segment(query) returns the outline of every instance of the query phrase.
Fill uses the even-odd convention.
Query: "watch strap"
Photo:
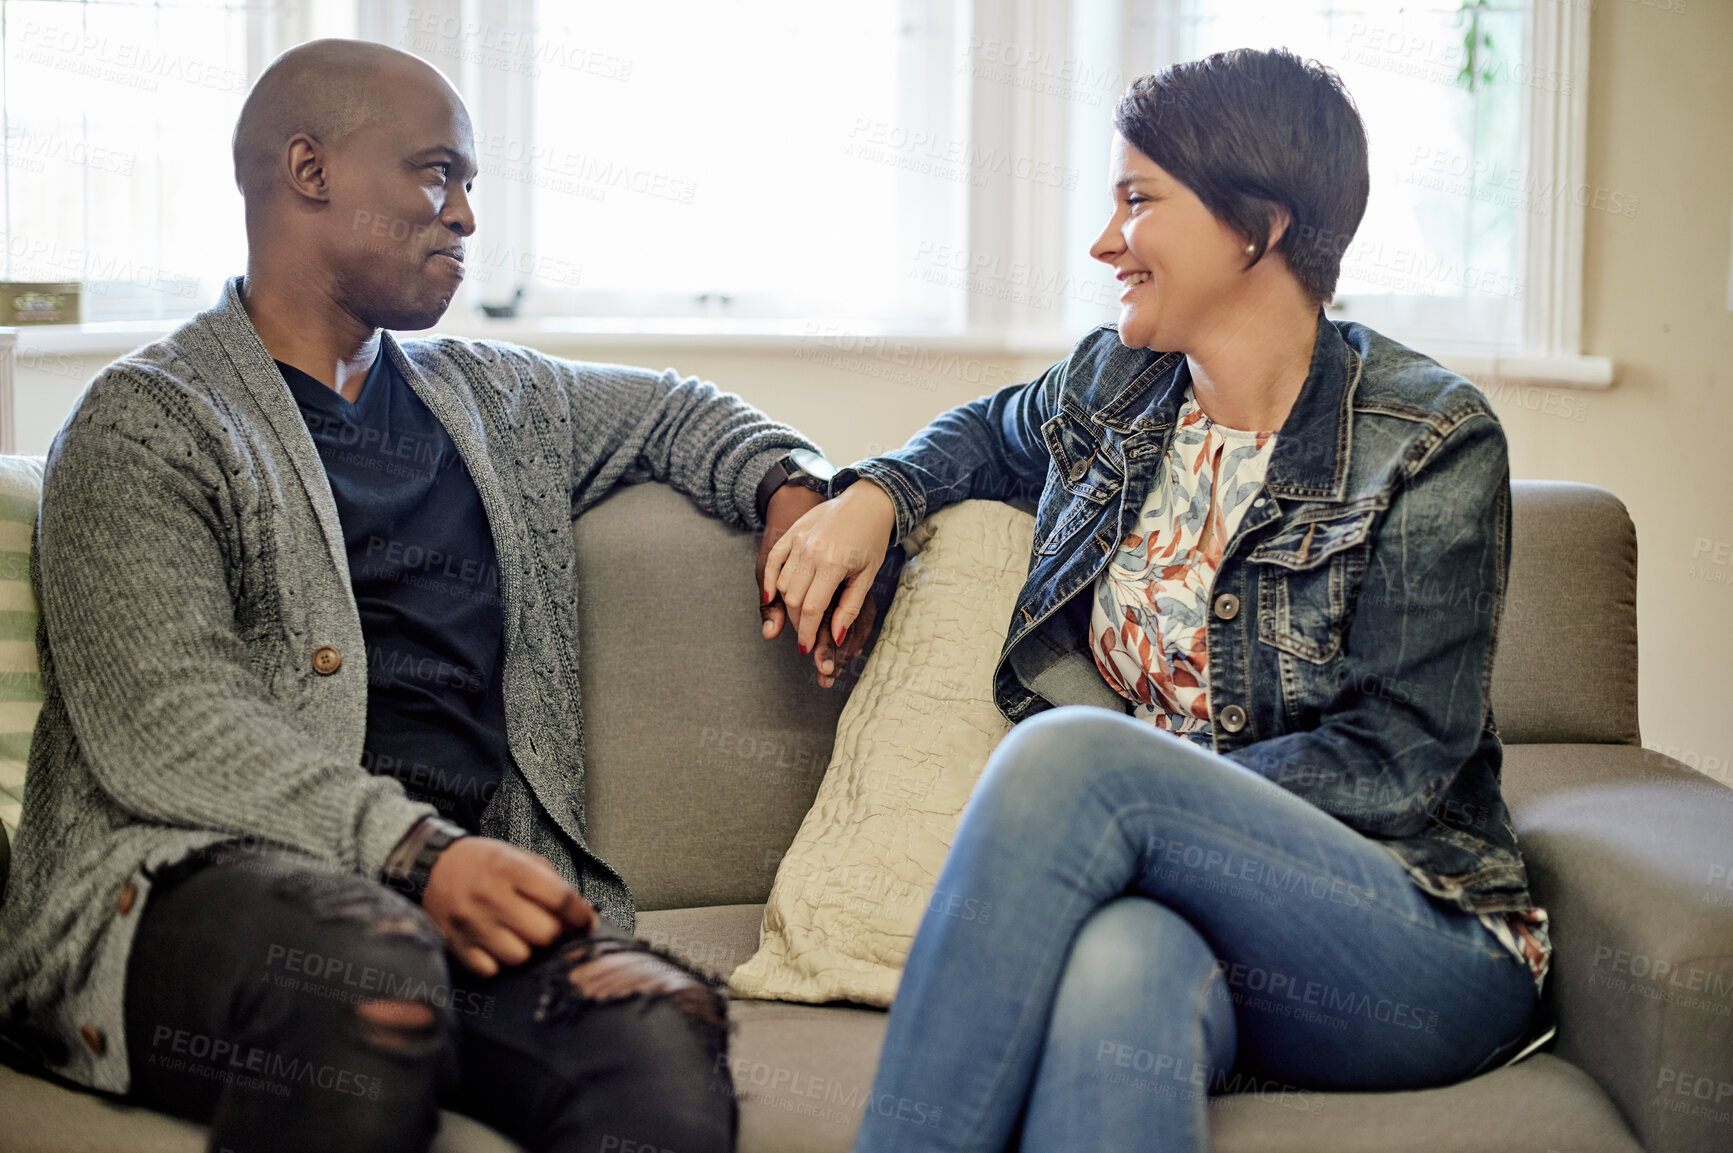
[[[795,467],[790,459],[786,455],[775,463],[757,487],[755,502],[759,520],[761,524],[766,521],[769,501],[774,494],[788,479]]]
[[[382,880],[389,886],[403,893],[419,903],[424,895],[430,879],[432,869],[440,854],[456,840],[469,835],[461,826],[432,814],[421,818],[390,853],[382,870]]]
[[[776,492],[787,483],[795,483],[818,493],[827,499],[831,496],[830,477],[816,475],[802,466],[796,458],[795,452],[791,451],[775,464],[760,483],[756,493],[756,509],[761,524],[767,520],[769,502]],[[834,469],[818,453],[810,453],[815,459],[822,462],[829,471]]]

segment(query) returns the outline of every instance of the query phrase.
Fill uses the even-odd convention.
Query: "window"
[[[1552,205],[1523,187],[1522,86],[1539,80],[1525,64],[1523,16],[1516,3],[1475,7],[1399,0],[1361,0],[1354,4],[1267,4],[1197,17],[1183,29],[1197,56],[1246,42],[1280,43],[1334,66],[1357,101],[1369,135],[1372,194],[1361,229],[1345,253],[1333,314],[1367,323],[1426,346],[1465,345],[1479,351],[1515,353],[1522,346],[1525,220],[1529,211],[1546,212]]]
[[[0,186],[6,280],[83,281],[83,319],[93,321],[187,315],[208,303],[221,276],[243,264],[245,243],[226,141],[249,82],[248,12],[210,3],[96,4],[8,0],[0,6],[0,114],[5,122]]]
[[[947,7],[874,0],[835,5],[799,0],[764,0],[751,6],[695,0],[645,6],[541,0],[536,21],[543,41],[578,46],[584,59],[541,69],[534,86],[538,130],[527,140],[504,131],[481,141],[484,178],[532,180],[536,244],[561,258],[537,279],[545,311],[780,316],[835,316],[913,321],[942,318],[943,301],[908,274],[903,262],[930,217],[940,230],[963,216],[970,177],[964,138],[951,125],[948,77],[938,70],[953,30],[923,10]]]
[[[1113,105],[1130,77],[1220,48],[1284,44],[1338,68],[1362,109],[1372,137],[1374,186],[1365,224],[1347,254],[1335,311],[1467,367],[1605,385],[1611,366],[1579,355],[1582,214],[1591,210],[1635,214],[1636,200],[1582,183],[1588,7],[1586,0],[878,0],[831,6],[791,0],[675,0],[648,7],[589,0],[315,0],[292,8],[267,2],[0,0],[6,278],[85,281],[85,319],[174,318],[203,308],[245,259],[241,212],[229,168],[229,136],[246,87],[277,51],[314,35],[357,35],[414,51],[447,72],[472,107],[481,164],[469,277],[444,326],[473,328],[481,305],[514,307],[531,330],[577,325],[681,331],[800,333],[819,319],[843,328],[929,334],[1045,355],[1113,313],[1117,286],[1086,254],[1106,215],[1105,168]]]
[[[972,173],[955,100],[963,85],[946,68],[955,27],[951,5],[875,0],[838,7],[774,0],[751,4],[681,1],[644,8],[607,3],[402,4],[387,0],[300,10],[193,0],[174,4],[3,0],[5,278],[83,281],[85,321],[180,318],[205,307],[246,256],[240,199],[233,185],[228,141],[247,87],[276,52],[315,34],[359,34],[421,54],[450,75],[476,114],[481,170],[470,278],[450,318],[462,324],[475,304],[509,301],[520,288],[528,315],[805,318],[940,328],[950,322],[945,294],[909,275],[908,255],[923,242],[943,250],[965,217]]]
[[[674,0],[648,7],[588,0],[507,0],[499,5],[427,4],[387,14],[362,30],[421,55],[451,74],[475,113],[480,170],[474,197],[481,225],[470,249],[470,272],[454,315],[478,305],[513,306],[525,317],[664,321],[679,329],[793,328],[818,317],[846,326],[936,330],[962,323],[943,287],[921,280],[910,253],[956,247],[978,181],[963,116],[967,86],[952,66],[961,10],[945,0],[864,0],[850,5],[816,5],[798,0]]]

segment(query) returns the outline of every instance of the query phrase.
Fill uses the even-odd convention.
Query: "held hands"
[[[876,622],[876,607],[868,593],[885,557],[895,525],[895,511],[889,497],[875,483],[862,479],[831,501],[814,504],[773,538],[772,524],[767,524],[760,560],[760,589],[766,604],[780,597],[782,611],[765,610],[765,638],[778,636],[784,615],[796,627],[801,653],[813,653],[821,685],[828,687],[843,666],[863,649]],[[831,605],[840,587],[842,595]]]
[[[470,835],[456,840],[437,855],[421,903],[444,938],[450,952],[477,974],[488,977],[528,959],[533,947],[553,942],[569,928],[590,932],[598,922],[594,909],[541,857],[496,839]]]

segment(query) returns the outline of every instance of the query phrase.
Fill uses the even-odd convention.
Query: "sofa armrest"
[[[1513,811],[1536,899],[1549,910],[1555,952],[1547,993],[1559,1020],[1558,1054],[1592,1075],[1612,1097],[1649,1153],[1733,1147],[1733,789],[1637,746],[1554,745],[1511,748]]]

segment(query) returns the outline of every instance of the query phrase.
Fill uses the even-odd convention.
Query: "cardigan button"
[[[1236,595],[1229,593],[1224,593],[1214,599],[1214,608],[1215,616],[1225,621],[1234,619],[1238,614],[1241,602]]]
[[[135,904],[137,896],[137,887],[135,882],[129,880],[122,889],[117,902],[118,911],[123,915],[129,914]]]
[[[1235,703],[1223,707],[1218,715],[1219,722],[1224,730],[1229,733],[1236,733],[1242,730],[1245,726],[1247,718],[1244,709]]]
[[[88,1023],[81,1026],[79,1030],[80,1035],[89,1050],[95,1055],[100,1057],[106,1053],[106,1044],[103,1033]]]
[[[311,665],[315,672],[322,676],[327,676],[333,674],[341,667],[342,659],[339,650],[329,645],[317,648],[313,653],[311,659]]]

